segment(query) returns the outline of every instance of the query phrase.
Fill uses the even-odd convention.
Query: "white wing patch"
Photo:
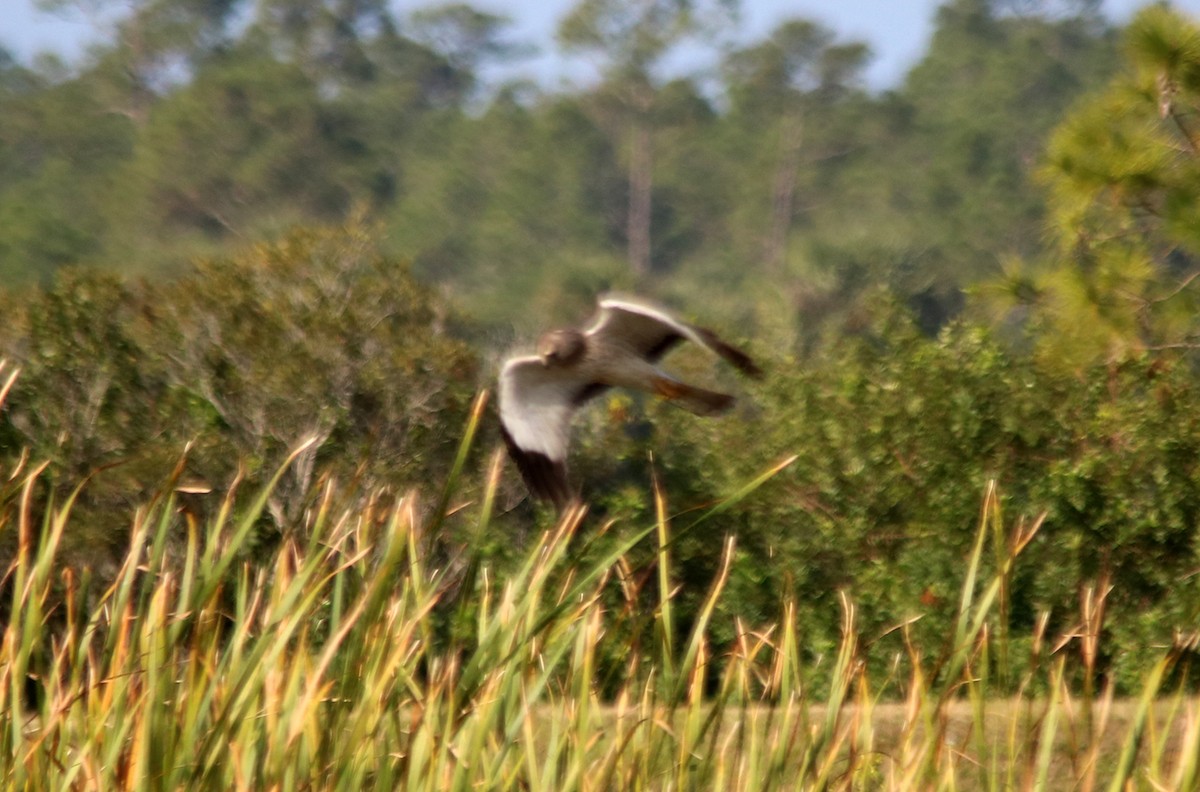
[[[538,356],[512,358],[504,364],[500,375],[499,404],[501,421],[516,445],[526,453],[538,453],[557,463],[567,459],[571,419],[575,410],[574,397],[583,385],[569,370],[546,368]]]
[[[745,374],[758,379],[764,373],[746,353],[726,342],[711,330],[677,319],[661,308],[639,300],[610,296],[600,300],[600,313],[586,332],[602,341],[635,346],[641,354],[656,359],[681,340],[690,341],[727,361]]]
[[[664,336],[676,334],[704,348],[711,348],[706,340],[698,334],[692,326],[675,318],[664,310],[651,304],[626,298],[611,296],[600,300],[599,304],[601,311],[586,332],[591,335],[601,332],[619,337],[627,328],[622,325],[632,324],[627,320],[622,323],[622,314],[628,314],[658,323],[661,327],[656,329]]]

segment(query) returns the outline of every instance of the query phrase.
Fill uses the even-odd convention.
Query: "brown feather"
[[[745,352],[724,341],[713,331],[703,327],[693,326],[693,329],[713,351],[744,373],[759,380],[763,375],[763,371]]]
[[[569,484],[569,478],[565,461],[556,461],[541,453],[525,451],[518,446],[505,428],[501,425],[501,433],[510,456],[516,464],[519,471],[529,490],[535,497],[552,502],[559,511],[563,510],[571,503],[577,499]]]

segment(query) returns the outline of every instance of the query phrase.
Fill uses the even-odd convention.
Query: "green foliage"
[[[504,39],[504,27],[510,22],[507,17],[478,10],[467,4],[452,2],[414,10],[409,21],[415,39],[424,43],[431,52],[443,53],[449,62],[464,74],[476,74],[480,66],[490,60],[504,60],[522,54],[522,48]]]
[[[1048,137],[1072,99],[1109,76],[1115,56],[1112,38],[1094,14],[1068,14],[1060,18],[1000,14],[994,4],[977,0],[957,0],[941,6],[929,52],[908,75],[902,93],[912,109],[900,120],[910,131],[903,141],[903,153],[888,152],[904,175],[893,181],[892,211],[901,210],[910,224],[907,239],[911,248],[929,248],[921,257],[920,276],[944,308],[955,309],[944,284],[948,282],[961,287],[995,271],[997,259],[1009,254],[1030,255],[1041,248],[1045,227],[1044,198],[1033,179]]]
[[[1118,361],[1148,349],[1191,348],[1196,340],[1197,294],[1192,287],[1200,245],[1193,210],[1200,197],[1200,133],[1195,120],[1200,104],[1200,28],[1194,21],[1161,5],[1140,12],[1125,33],[1126,66],[1106,87],[1075,108],[1056,131],[1050,143],[1044,177],[1047,184],[1056,246],[1044,262],[1011,268],[1006,278],[982,291],[995,312],[1005,316],[1016,308],[1029,314],[1029,324],[1043,356],[1079,366],[1100,358]]]
[[[40,73],[11,64],[4,66],[5,116],[0,123],[0,269],[7,283],[42,280],[64,264],[97,263],[127,272],[174,273],[196,255],[218,256],[295,224],[338,222],[361,208],[385,225],[394,252],[456,294],[464,309],[499,334],[530,292],[545,305],[582,289],[635,283],[642,289],[732,303],[777,303],[824,319],[788,328],[786,335],[811,348],[829,328],[853,321],[872,289],[883,282],[921,308],[925,326],[935,329],[961,308],[960,289],[994,270],[998,256],[1035,253],[1045,225],[1044,202],[1031,179],[1046,134],[1074,98],[1110,75],[1113,36],[1094,13],[1031,5],[1018,14],[1003,4],[955,2],[941,9],[930,48],[898,91],[874,95],[861,88],[867,48],[809,20],[793,19],[723,59],[709,33],[736,34],[732,3],[579,3],[563,21],[563,44],[600,56],[604,78],[598,85],[548,91],[522,82],[481,91],[481,72],[513,54],[502,18],[454,4],[395,18],[385,3],[279,0],[246,5],[224,1],[139,0],[77,69]],[[677,78],[659,70],[667,54],[686,37],[712,60],[711,79]],[[60,155],[28,157],[23,152],[51,142]]]
[[[930,340],[894,302],[880,301],[859,333],[804,360],[759,351],[770,377],[747,388],[739,413],[720,421],[701,421],[663,404],[614,394],[580,416],[573,462],[597,515],[637,526],[655,518],[649,483],[659,481],[676,524],[689,512],[728,497],[769,460],[795,456],[791,465],[759,493],[712,516],[710,529],[680,532],[673,543],[678,618],[687,625],[704,610],[704,585],[723,565],[712,530],[738,536],[711,640],[726,649],[738,639],[732,623],[766,624],[786,596],[804,624],[805,661],[815,663],[838,644],[840,591],[850,590],[866,611],[858,620],[866,654],[880,661],[904,649],[892,627],[920,616],[905,633],[930,646],[948,632],[978,522],[979,492],[999,481],[1006,515],[1042,523],[1031,554],[1010,582],[1000,631],[1029,632],[1044,618],[1052,630],[1069,630],[1084,589],[1113,583],[1106,654],[1095,661],[1101,672],[1128,686],[1146,671],[1145,640],[1162,641],[1200,616],[1196,514],[1200,514],[1200,401],[1190,367],[1151,357],[1076,373],[1049,367],[999,344],[985,328],[955,324]],[[298,232],[282,243],[254,248],[233,259],[200,263],[193,274],[167,285],[129,284],[101,274],[71,273],[25,303],[4,347],[25,369],[10,395],[0,439],[10,461],[27,445],[34,460],[52,460],[46,481],[65,483],[96,474],[76,508],[94,527],[66,540],[68,555],[120,543],[119,503],[149,497],[184,446],[190,447],[184,475],[220,492],[240,477],[256,483],[299,443],[311,443],[273,488],[257,538],[270,538],[308,513],[313,486],[331,477],[358,482],[365,491],[432,481],[450,471],[455,453],[449,423],[464,416],[478,376],[473,355],[442,332],[447,310],[393,261],[375,254],[363,231]],[[529,537],[537,515],[515,508],[474,538],[479,552],[505,559],[517,550],[508,537]],[[669,361],[688,379],[702,380],[712,366],[694,349]],[[627,539],[618,530],[588,540],[580,558],[600,558]],[[516,476],[508,475],[500,497],[510,505],[521,497]],[[211,512],[216,495],[187,496],[191,511]],[[635,565],[653,564],[653,549],[627,550]],[[623,660],[619,651],[603,661],[616,669]]]
[[[100,254],[107,220],[107,201],[121,165],[129,156],[135,133],[128,119],[112,114],[92,87],[84,80],[57,82],[14,65],[0,67],[0,170],[0,282],[8,287],[47,280],[55,268],[78,264]]]
[[[186,474],[219,492],[240,477],[256,482],[303,440],[312,443],[275,489],[266,511],[276,532],[289,522],[288,509],[301,510],[317,474],[358,480],[366,490],[409,486],[447,472],[456,445],[444,428],[465,416],[476,375],[474,355],[441,329],[450,318],[438,300],[409,276],[403,264],[378,255],[360,230],[296,232],[280,243],[251,248],[232,259],[201,262],[193,272],[167,284],[125,283],[108,274],[65,273],[49,288],[18,304],[0,354],[23,367],[21,377],[10,395],[4,422],[15,435],[10,456],[26,446],[36,459],[52,460],[51,480],[69,482],[98,474],[79,507],[99,524],[105,544],[119,540],[122,528],[111,506],[160,485],[163,473],[186,447],[191,447]],[[72,538],[72,549],[98,539],[92,535]],[[192,507],[202,512],[213,506],[200,496]]]
[[[670,50],[687,37],[704,31],[705,27],[728,22],[737,6],[736,0],[709,0],[701,3],[681,2],[677,0],[656,0],[640,3],[623,0],[579,0],[560,21],[557,34],[558,42],[569,50],[592,51],[609,60],[610,72],[627,78],[644,79]]]
[[[154,177],[144,195],[155,226],[167,232],[194,229],[216,234],[257,226],[262,208],[288,219],[336,217],[346,209],[348,198],[319,167],[334,160],[335,144],[325,130],[334,126],[317,100],[317,88],[299,69],[268,58],[247,53],[222,59],[201,69],[187,88],[158,104],[143,131],[135,168]],[[205,151],[203,162],[195,162],[191,152]],[[274,202],[288,195],[285,206]]]
[[[635,522],[653,513],[647,483],[654,477],[681,515],[732,490],[766,460],[795,455],[793,463],[753,498],[717,518],[715,528],[739,536],[726,596],[719,607],[728,619],[768,620],[781,596],[794,598],[812,661],[838,642],[840,592],[850,591],[863,607],[860,623],[865,653],[881,662],[904,649],[894,626],[918,618],[905,632],[927,647],[948,634],[979,517],[979,500],[989,481],[998,481],[1005,515],[1042,526],[1009,589],[1005,620],[993,629],[1029,632],[1045,617],[1053,631],[1070,631],[1085,588],[1113,584],[1107,604],[1110,626],[1101,671],[1127,685],[1148,670],[1145,644],[1166,642],[1200,617],[1200,592],[1193,574],[1200,559],[1200,426],[1195,379],[1189,368],[1151,357],[1082,373],[1049,369],[999,344],[985,328],[953,324],[932,340],[925,337],[905,312],[881,303],[864,335],[836,345],[815,359],[768,358],[766,383],[749,387],[737,414],[707,423],[669,407],[614,399],[590,413],[581,428],[577,468],[588,498],[604,513]],[[682,614],[699,607],[699,582],[715,573],[719,558],[710,533],[682,538],[675,547]],[[669,362],[695,380],[705,377],[682,360]],[[714,640],[735,638],[715,628]]]

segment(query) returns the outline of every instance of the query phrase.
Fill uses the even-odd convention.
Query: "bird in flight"
[[[499,378],[499,409],[503,439],[529,490],[538,498],[550,501],[561,510],[577,498],[568,479],[567,462],[571,421],[579,407],[613,386],[654,393],[700,416],[712,416],[728,411],[735,397],[688,384],[662,371],[657,364],[664,354],[683,341],[691,341],[726,360],[745,374],[761,378],[762,372],[747,354],[719,338],[713,331],[680,320],[659,307],[637,299],[611,296],[600,299],[598,312],[585,329],[566,328],[549,331],[539,339],[536,354],[509,358],[502,366]]]

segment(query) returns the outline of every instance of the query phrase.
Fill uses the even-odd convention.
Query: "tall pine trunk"
[[[627,251],[629,264],[634,274],[639,277],[646,275],[650,267],[651,249],[652,175],[653,157],[650,128],[645,118],[639,113],[634,117],[629,165],[629,194],[627,224]]]
[[[793,219],[798,168],[803,136],[803,122],[799,113],[793,112],[783,117],[780,134],[779,155],[772,187],[771,223],[765,248],[765,257],[768,273],[783,274],[787,245]]]
[[[630,120],[629,183],[628,212],[626,220],[627,254],[630,268],[636,277],[640,278],[649,273],[651,261],[651,232],[653,173],[653,117],[654,91],[645,79],[638,79],[630,86],[629,103]]]

